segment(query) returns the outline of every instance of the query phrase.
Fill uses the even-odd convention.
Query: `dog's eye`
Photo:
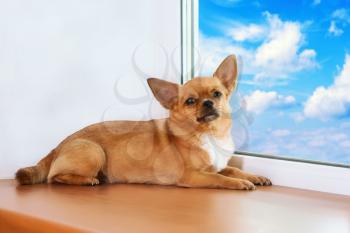
[[[221,96],[223,94],[221,92],[217,91],[216,90],[213,94],[213,97],[217,98]]]
[[[196,103],[196,99],[191,97],[189,98],[185,101],[186,106],[187,105],[192,105]]]

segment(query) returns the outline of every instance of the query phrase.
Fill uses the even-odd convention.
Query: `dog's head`
[[[212,77],[198,77],[193,79],[182,85],[177,84],[154,78],[148,79],[148,83],[154,95],[161,105],[170,110],[170,118],[180,122],[185,122],[194,126],[206,126],[218,123],[223,120],[231,120],[230,114],[229,99],[237,84],[237,75],[238,77],[237,62],[234,55],[229,56],[222,62],[214,73]]]

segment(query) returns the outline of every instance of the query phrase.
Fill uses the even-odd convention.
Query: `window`
[[[266,1],[198,0],[198,24],[194,22],[195,27],[198,27],[198,33],[194,34],[195,42],[193,52],[195,57],[193,63],[196,72],[201,75],[211,75],[221,60],[229,54],[235,54],[239,57],[241,71],[238,89],[231,102],[234,120],[233,134],[239,151],[246,152],[338,164],[347,168],[350,164],[350,11],[349,1]]]

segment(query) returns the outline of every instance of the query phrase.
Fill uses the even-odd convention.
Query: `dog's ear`
[[[213,77],[217,77],[221,82],[229,91],[230,92],[234,91],[237,85],[238,73],[237,61],[235,56],[233,55],[229,55],[231,56],[226,57],[223,61],[219,66],[213,75]]]
[[[176,102],[177,102],[179,91],[179,85],[175,83],[170,82],[155,78],[148,78],[147,81],[155,97],[160,103],[161,105],[167,109],[171,109]]]

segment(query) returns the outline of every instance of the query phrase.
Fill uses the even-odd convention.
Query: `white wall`
[[[26,0],[0,0],[0,178],[13,177],[14,172],[20,167],[32,165],[45,155],[65,137],[86,125],[103,120],[128,118],[135,119],[146,119],[152,117],[161,117],[167,114],[161,110],[160,106],[148,97],[135,101],[137,105],[132,105],[127,101],[121,101],[115,91],[130,98],[141,97],[148,93],[143,79],[149,76],[156,76],[176,81],[180,80],[180,1],[148,0]],[[134,57],[135,63],[139,70],[131,65]]]

